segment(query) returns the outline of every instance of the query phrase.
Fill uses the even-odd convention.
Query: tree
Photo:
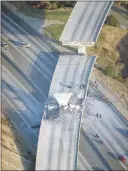
[[[124,8],[128,10],[128,1],[116,1],[113,3]]]
[[[52,3],[52,9],[57,9],[58,7],[57,3]]]
[[[65,6],[68,7],[74,7],[74,6],[76,2],[74,1],[65,1]]]
[[[119,26],[119,23],[115,16],[111,15],[109,15],[106,20],[105,23],[107,25],[114,26],[115,27]]]
[[[116,76],[116,66],[113,64],[108,64],[108,65],[105,69],[105,75],[112,77],[112,78]]]
[[[46,5],[46,9],[51,10],[52,8],[52,3],[51,2],[47,2]]]

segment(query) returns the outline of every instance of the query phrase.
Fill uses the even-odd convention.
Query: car
[[[126,160],[124,156],[123,155],[119,155],[118,158],[120,161],[125,162]]]
[[[30,47],[30,44],[29,44],[22,42],[20,46],[23,47]]]
[[[30,127],[32,128],[40,128],[40,124],[35,124]]]
[[[2,45],[0,46],[7,48],[8,46],[8,44],[4,42],[0,44]]]

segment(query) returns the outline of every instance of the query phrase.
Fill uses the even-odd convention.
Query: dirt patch
[[[20,140],[23,140],[19,137],[18,133],[11,123],[7,118],[6,119],[2,113],[1,120],[1,138],[2,154],[3,154],[2,157],[2,169],[6,168],[11,169],[18,169],[17,167],[15,168],[16,167],[11,165],[13,165],[12,163],[8,163],[9,159],[8,155],[7,154],[5,159],[5,157],[3,157],[5,152],[7,153],[11,153],[12,152],[14,156],[16,155],[19,159],[17,161],[17,166],[19,161],[19,166],[21,167],[22,160],[21,162],[20,158],[22,157],[27,160],[32,162],[33,164],[33,159],[30,154],[26,149],[24,146],[23,142]]]
[[[120,101],[126,110],[128,110],[128,90],[125,85],[116,80],[106,76],[102,74],[99,70],[95,69],[94,72],[97,78],[101,80],[118,98],[119,100],[120,98]]]

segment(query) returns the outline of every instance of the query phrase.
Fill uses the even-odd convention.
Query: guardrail
[[[85,85],[84,100],[82,104],[83,104],[83,108],[81,112],[78,117],[79,117],[78,121],[79,120],[77,127],[76,134],[76,143],[75,148],[74,161],[73,159],[74,164],[74,168],[76,171],[77,167],[77,159],[78,155],[79,141],[80,137],[81,123],[82,117],[85,110],[85,104],[87,93],[88,88],[89,84],[89,80],[91,73],[93,69],[93,68],[96,58],[95,56],[92,56],[88,57],[87,63],[87,67],[85,69],[84,74],[82,80],[82,84],[86,84]]]

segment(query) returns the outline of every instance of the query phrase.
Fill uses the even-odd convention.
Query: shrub
[[[27,3],[35,7],[38,7],[39,4],[39,7],[42,3],[43,6],[41,7],[49,10],[61,8],[67,8],[68,7],[73,8],[76,2],[74,1],[69,2],[71,1],[57,1],[59,2],[55,1],[32,1],[34,2],[29,2]]]
[[[116,77],[116,73],[117,75],[116,70],[116,66],[113,64],[108,64],[107,67],[106,67],[104,72],[105,74],[106,75],[113,78],[114,77]]]
[[[47,10],[51,10],[52,9],[52,5],[51,2],[47,2],[46,4],[46,8]]]
[[[120,73],[114,78],[117,80],[122,83],[126,82],[125,81],[123,78],[121,73]]]
[[[110,56],[113,62],[116,62],[119,58],[119,52],[113,51],[111,51],[111,56]]]
[[[52,5],[52,9],[57,9],[58,7],[57,3],[53,3]]]
[[[109,15],[106,20],[105,23],[105,24],[116,27],[119,26],[119,23],[115,16],[111,15]]]

